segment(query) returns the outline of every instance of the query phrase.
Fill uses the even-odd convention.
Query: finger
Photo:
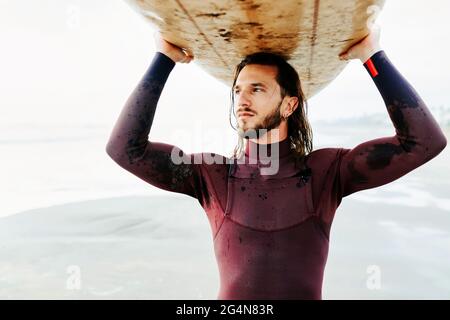
[[[181,60],[180,62],[183,63],[187,63],[189,59],[189,57],[185,55]]]
[[[182,48],[183,53],[190,57],[193,56],[193,55],[190,50],[186,48]]]
[[[339,56],[340,60],[348,60],[348,54],[346,53],[344,53]]]
[[[354,59],[354,57],[353,52],[349,51],[351,52],[346,52],[345,56],[345,60],[349,60]]]

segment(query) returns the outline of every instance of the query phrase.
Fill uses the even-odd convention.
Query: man
[[[156,187],[188,195],[197,199],[207,215],[211,228],[220,276],[218,299],[321,299],[322,279],[328,253],[330,231],[335,212],[343,197],[358,191],[384,185],[399,178],[437,156],[446,147],[446,138],[425,104],[412,87],[395,68],[379,45],[379,30],[375,29],[368,36],[341,55],[340,59],[360,59],[379,90],[396,131],[395,135],[364,142],[351,149],[339,148],[327,148],[311,151],[311,134],[304,110],[305,103],[297,73],[278,55],[263,53],[247,56],[237,68],[232,89],[232,100],[236,105],[239,138],[245,139],[246,145],[237,146],[234,156],[229,158],[216,155],[213,164],[198,160],[198,156],[212,156],[205,154],[185,154],[173,145],[148,141],[150,131],[158,100],[169,74],[177,62],[188,63],[194,58],[184,51],[162,39],[157,37],[157,51],[149,68],[127,101],[111,134],[106,150],[109,156],[123,168]],[[268,159],[276,164],[276,169],[266,173]]]

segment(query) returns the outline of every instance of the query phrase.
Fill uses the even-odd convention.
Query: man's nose
[[[244,91],[243,91],[239,93],[238,98],[238,102],[237,100],[238,106],[249,106],[251,103],[250,98],[249,100],[248,94]]]

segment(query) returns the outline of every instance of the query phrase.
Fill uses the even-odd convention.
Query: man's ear
[[[298,97],[294,96],[292,97],[288,97],[288,106],[289,114],[291,114],[295,111],[298,106]]]

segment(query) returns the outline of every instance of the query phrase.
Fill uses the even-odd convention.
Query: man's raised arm
[[[437,156],[445,147],[447,143],[446,137],[426,105],[415,90],[393,65],[384,51],[377,48],[367,51],[361,50],[359,55],[352,55],[364,62],[364,66],[377,87],[383,99],[396,132],[394,136],[381,138],[365,142],[351,149],[343,149],[340,158],[339,180],[342,198],[359,190],[367,189],[383,185],[395,180]],[[369,56],[364,53],[371,52]]]
[[[171,71],[177,62],[187,63],[191,61],[192,57],[187,55],[179,48],[160,38],[157,43],[158,49],[148,69],[126,102],[113,129],[106,147],[107,154],[120,166],[147,182],[159,188],[169,191],[186,194],[199,199],[198,187],[201,182],[200,167],[194,163],[193,155],[186,155],[180,150],[177,154],[177,160],[183,158],[190,161],[172,161],[172,149],[178,148],[169,144],[147,141],[160,95]]]

